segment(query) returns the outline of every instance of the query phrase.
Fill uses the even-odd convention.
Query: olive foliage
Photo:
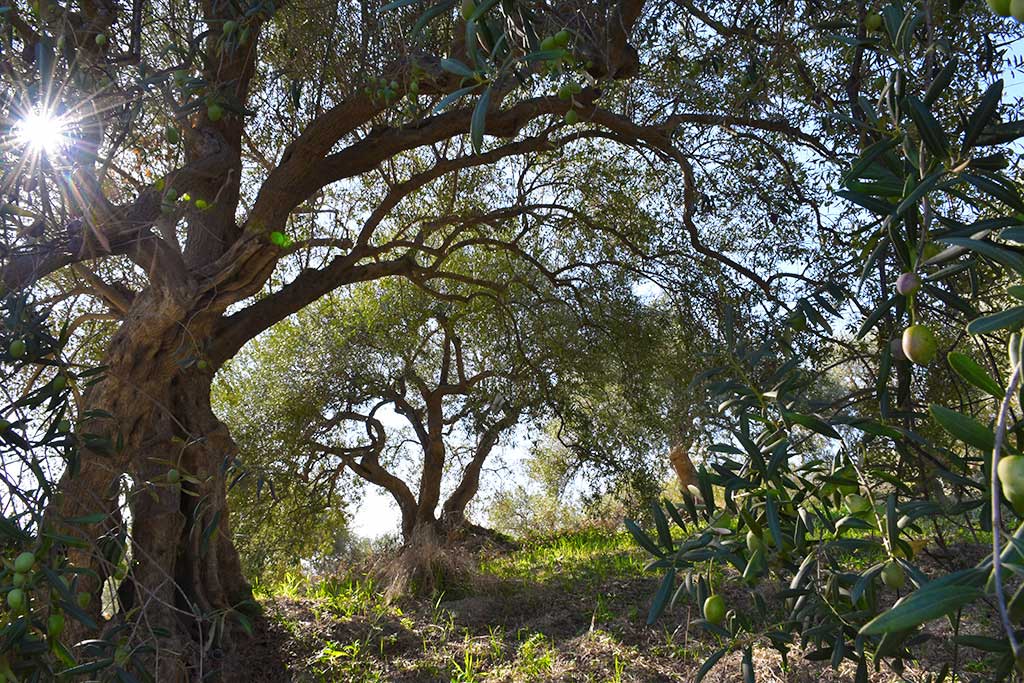
[[[728,325],[720,358],[700,378],[717,410],[696,485],[684,491],[682,503],[654,503],[654,534],[629,521],[627,526],[664,576],[649,613],[651,623],[672,603],[692,600],[705,611],[701,624],[721,645],[703,664],[699,680],[730,651],[739,651],[746,680],[755,679],[754,648],[776,648],[784,659],[800,650],[837,668],[848,659],[859,682],[884,665],[899,675],[917,656],[929,621],[948,618],[956,645],[995,654],[985,680],[1009,680],[1019,659],[1019,622],[1024,596],[1011,577],[1019,557],[1019,485],[1015,459],[1021,446],[1019,305],[1021,196],[1016,141],[1024,133],[1016,103],[1009,100],[991,42],[1000,30],[1019,31],[1016,21],[974,14],[981,6],[892,3],[835,27],[858,97],[835,120],[856,132],[837,184],[837,198],[855,209],[838,222],[837,255],[817,261],[807,288],[781,311],[753,326]],[[976,567],[947,562],[937,570],[921,561],[924,546],[960,532],[991,535],[991,551]],[[753,610],[727,605],[707,568],[711,562],[729,566],[724,580],[742,587]],[[978,46],[959,38],[971,22],[996,28],[979,43],[989,56],[978,60]],[[968,635],[961,630],[968,610],[985,612],[986,632]],[[932,678],[964,675],[955,653]]]

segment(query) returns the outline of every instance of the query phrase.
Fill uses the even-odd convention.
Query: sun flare
[[[37,153],[50,154],[57,152],[67,144],[67,139],[64,121],[59,117],[43,110],[37,110],[29,113],[14,126],[13,133],[18,144],[24,146]]]

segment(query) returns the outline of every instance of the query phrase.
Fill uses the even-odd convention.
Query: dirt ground
[[[723,644],[695,623],[700,615],[692,604],[678,604],[653,626],[645,625],[646,612],[659,580],[654,576],[608,576],[575,584],[571,581],[490,579],[477,591],[455,600],[416,601],[358,606],[353,614],[340,614],[315,597],[277,597],[264,602],[265,617],[227,679],[249,683],[384,681],[415,683],[491,681],[639,682],[694,681],[702,663]],[[910,664],[900,677],[885,665],[869,673],[869,681],[924,681],[957,656],[961,675],[958,681],[991,681],[991,661],[975,650],[952,648],[952,629],[947,619],[930,623],[918,648],[922,660]],[[775,650],[755,647],[753,660],[757,682],[820,683],[855,681],[855,665],[847,659],[835,670],[826,661],[810,661],[793,652],[786,667]],[[742,681],[741,656],[739,652],[724,656],[703,680],[712,683]],[[968,547],[929,560],[950,568],[974,563],[985,549]],[[992,624],[983,604],[978,614],[964,616],[961,633],[986,631]],[[730,606],[746,610],[747,593],[740,590],[723,592]]]

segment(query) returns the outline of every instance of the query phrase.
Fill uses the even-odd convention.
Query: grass
[[[567,642],[583,637],[580,646],[612,648],[607,657],[588,655],[590,672],[578,680],[627,680],[630,655],[622,650],[620,638],[600,629],[601,638],[587,638],[587,634],[622,620],[640,625],[647,606],[632,605],[633,600],[647,601],[655,580],[642,569],[648,559],[627,534],[592,529],[532,540],[519,551],[480,559],[478,570],[483,589],[476,595],[455,602],[442,593],[430,601],[389,602],[373,579],[355,574],[312,580],[297,572],[284,575],[275,584],[256,586],[256,594],[292,649],[290,681],[370,681],[387,680],[475,682],[482,681],[530,681],[554,679],[578,667],[567,655]],[[618,581],[630,584],[626,603],[609,596],[607,586]],[[474,618],[471,608],[480,603],[485,620]]]
[[[649,559],[626,532],[612,533],[596,529],[587,529],[530,541],[520,551],[494,557],[481,563],[480,571],[501,579],[514,579],[542,584],[554,583],[563,587],[599,585],[615,577],[642,575],[644,566]]]
[[[517,551],[478,558],[478,577],[469,596],[454,599],[441,593],[430,600],[388,601],[373,579],[354,573],[313,581],[297,573],[284,576],[275,585],[258,587],[258,596],[272,620],[270,639],[288,649],[282,658],[288,671],[279,677],[251,678],[247,682],[273,681],[449,683],[571,681],[600,683],[634,681],[691,680],[705,659],[723,644],[691,622],[699,618],[699,608],[684,601],[669,610],[655,626],[647,626],[644,619],[660,577],[644,569],[649,558],[626,532],[586,529],[528,541]],[[772,650],[757,650],[758,667],[786,680],[822,683],[852,680],[850,670],[832,671],[826,662],[807,662],[794,655],[787,670]],[[739,681],[739,658],[725,657],[707,681]],[[737,589],[730,599],[740,610],[744,592]],[[715,567],[712,573],[716,586],[725,570]],[[885,681],[885,667],[869,680]],[[970,664],[966,669],[986,670],[986,664]]]
[[[299,572],[289,572],[283,576],[279,582],[270,586],[262,585],[253,588],[257,600],[264,601],[276,598],[303,599],[312,601],[315,610],[338,618],[349,619],[356,617],[367,617],[380,618],[390,614],[400,615],[401,611],[394,605],[387,602],[371,577],[354,573],[341,576],[311,579]]]

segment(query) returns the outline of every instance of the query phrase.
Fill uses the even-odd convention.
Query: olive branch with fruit
[[[648,614],[651,624],[679,600],[703,606],[702,628],[718,643],[696,677],[700,681],[728,652],[741,651],[744,679],[754,680],[754,646],[776,649],[784,661],[795,653],[839,667],[845,660],[853,664],[858,683],[883,664],[902,675],[933,620],[948,618],[955,645],[952,663],[928,675],[939,681],[961,667],[960,647],[994,655],[990,676],[1003,681],[1020,665],[1024,618],[1024,524],[1007,533],[1003,504],[1024,518],[1024,421],[1013,415],[1020,392],[1024,287],[1014,282],[1024,276],[1024,206],[1018,177],[1010,175],[1013,142],[1024,136],[1024,121],[1003,119],[1014,110],[1005,100],[1001,78],[982,86],[969,104],[946,96],[966,67],[937,41],[932,3],[892,4],[877,13],[861,10],[858,36],[843,39],[889,71],[879,90],[857,100],[860,115],[842,119],[859,131],[860,150],[845,171],[838,195],[858,209],[861,222],[851,239],[859,249],[860,282],[824,281],[785,310],[762,337],[728,328],[723,336],[729,341],[698,383],[719,406],[719,419],[710,426],[713,442],[680,504],[665,499],[651,506],[652,535],[631,520],[626,527],[653,558],[647,567],[665,572]],[[841,348],[865,349],[858,358],[873,369],[864,375],[848,370],[861,399],[829,403],[813,398],[823,379],[802,355],[809,332]],[[991,552],[974,566],[925,566],[920,560],[930,541],[945,545],[944,533],[991,534]],[[1001,632],[978,635],[961,632],[968,613],[985,609],[991,596]],[[988,1],[995,14],[1024,20],[1024,3]],[[849,309],[861,317],[852,340],[834,331]],[[989,347],[1009,336],[1008,355],[1000,359]],[[972,347],[983,351],[984,365],[973,358]],[[951,396],[960,398],[959,410],[946,406]],[[943,20],[955,21],[956,7]]]

